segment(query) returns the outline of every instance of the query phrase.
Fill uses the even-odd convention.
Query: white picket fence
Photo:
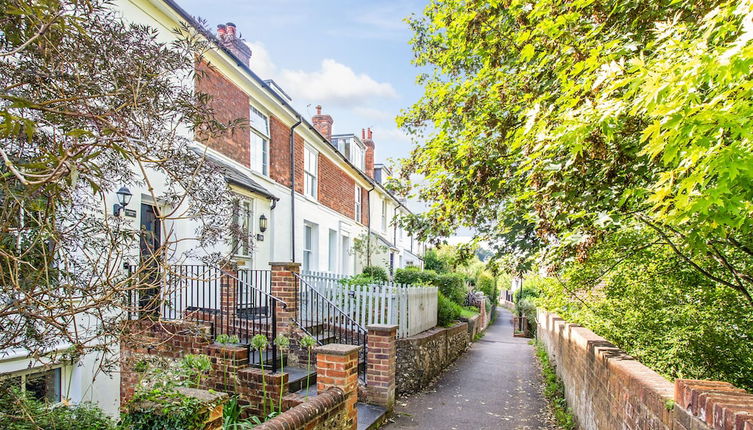
[[[398,338],[409,337],[435,327],[437,323],[438,289],[434,287],[420,287],[390,283],[363,285],[343,285],[340,281],[345,277],[328,273],[314,272],[309,272],[302,275],[303,280],[352,318],[363,327],[373,324],[381,324],[398,325]]]

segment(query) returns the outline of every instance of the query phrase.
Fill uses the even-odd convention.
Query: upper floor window
[[[361,222],[362,216],[362,187],[355,185],[355,212],[354,216],[355,220]]]
[[[360,170],[364,171],[364,160],[365,154],[364,150],[360,147],[356,145],[352,145],[351,150],[350,159],[354,166]]]
[[[314,198],[317,198],[317,189],[318,167],[318,153],[308,147],[304,147],[304,195]]]
[[[251,168],[256,171],[265,175],[269,175],[269,124],[268,117],[252,106],[250,107],[251,143]]]

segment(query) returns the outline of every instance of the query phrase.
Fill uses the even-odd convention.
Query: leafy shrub
[[[240,338],[236,335],[219,334],[215,339],[216,343],[223,344],[236,344],[240,343]]]
[[[186,395],[169,388],[157,388],[150,390],[140,390],[135,393],[129,404],[128,410],[121,417],[121,427],[130,430],[173,429],[198,430],[203,428],[209,411],[199,399]]]
[[[396,283],[414,285],[420,284],[427,285],[436,285],[437,273],[431,270],[422,270],[419,268],[412,266],[396,270],[394,280]]]
[[[491,301],[496,303],[498,296],[498,291],[495,278],[490,274],[486,272],[482,272],[476,279],[476,289],[484,293]]]
[[[424,257],[424,267],[426,270],[430,270],[434,271],[438,273],[445,273],[451,271],[451,263],[447,257],[443,255],[441,257],[435,249],[430,249],[425,252]]]
[[[360,286],[369,285],[375,283],[375,279],[368,275],[363,273],[346,278],[340,279],[338,282],[343,285],[350,286]]]
[[[31,430],[44,429],[67,430],[77,430],[82,428],[82,423],[86,425],[85,429],[100,430],[115,430],[116,424],[96,406],[88,403],[83,403],[76,406],[64,406],[60,405],[52,406],[17,390],[11,390],[4,393],[0,398],[0,428],[10,430]],[[33,423],[28,417],[34,417]]]
[[[449,299],[440,292],[438,294],[438,301],[437,324],[440,326],[445,327],[449,326],[460,317],[463,309],[461,306]]]
[[[387,272],[383,267],[377,266],[368,266],[363,269],[362,274],[367,276],[377,281],[381,281],[385,282],[389,280]]]
[[[645,246],[659,239],[652,232],[637,232],[611,236],[592,250],[587,261],[572,263],[560,273],[559,280],[542,284],[543,293],[536,303],[556,313],[570,322],[584,325],[669,379],[682,378],[719,380],[729,382],[741,388],[753,391],[753,314],[750,307],[737,292],[708,280],[667,247],[660,244]]]
[[[465,286],[465,276],[461,274],[453,273],[438,275],[434,283],[445,296],[460,306],[464,303],[467,292]]]

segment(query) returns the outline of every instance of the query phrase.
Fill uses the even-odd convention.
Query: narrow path
[[[447,369],[436,384],[424,392],[410,397],[397,399],[394,421],[382,428],[389,429],[400,429],[404,428],[445,430],[492,429],[555,429],[550,420],[546,401],[541,393],[541,378],[534,351],[534,347],[528,344],[528,339],[514,338],[511,312],[500,308],[495,323],[488,328],[484,337],[475,343],[454,365]]]

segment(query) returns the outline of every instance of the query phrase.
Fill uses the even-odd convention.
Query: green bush
[[[81,428],[84,423],[85,428],[95,430],[115,430],[116,424],[98,408],[92,404],[86,403],[75,406],[63,406],[59,405],[54,407],[16,390],[12,390],[3,394],[0,398],[0,428],[10,430],[35,430],[39,429],[76,430]],[[33,423],[28,417],[34,417]]]
[[[377,281],[387,282],[389,279],[387,272],[383,267],[377,266],[368,266],[363,269],[362,274],[367,276]]]
[[[457,273],[451,273],[445,274],[438,275],[434,283],[444,295],[449,299],[459,305],[464,303],[467,293],[465,285],[465,276]]]
[[[416,284],[431,285],[436,285],[437,273],[431,270],[423,270],[412,266],[396,270],[394,278],[394,282],[401,284],[418,285]]]
[[[434,249],[430,249],[425,252],[424,257],[424,267],[426,270],[430,270],[434,271],[438,273],[445,273],[451,271],[451,263],[446,256],[440,256],[438,252]]]
[[[463,310],[461,306],[449,299],[439,291],[438,296],[438,301],[437,324],[443,327],[447,327],[453,324],[460,317]]]
[[[484,293],[492,302],[496,302],[498,295],[498,291],[495,278],[490,274],[486,272],[482,272],[476,280],[476,289]]]

